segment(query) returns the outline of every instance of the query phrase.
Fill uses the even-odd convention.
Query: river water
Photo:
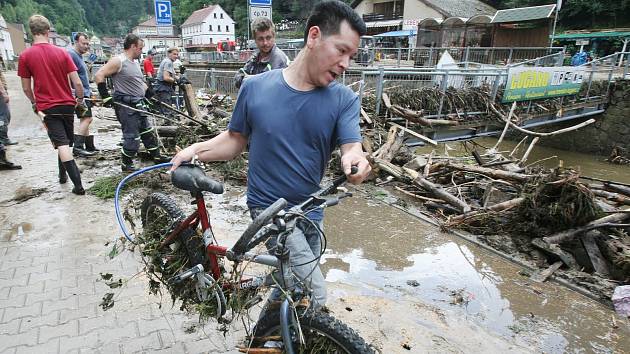
[[[386,206],[386,195],[370,192],[371,197],[343,200],[344,212],[337,212],[332,209],[326,214],[326,228],[328,232],[328,252],[325,257],[324,269],[328,281],[351,285],[362,296],[379,296],[395,301],[411,298],[435,308],[452,324],[461,321],[473,322],[482,329],[536,352],[555,353],[615,353],[630,352],[630,322],[618,316],[609,308],[553,282],[539,284],[530,282],[527,276],[521,275],[522,268],[452,234],[443,233],[437,228],[399,210]],[[537,146],[527,160],[532,162],[555,155],[559,158],[543,162],[545,167],[556,167],[561,159],[565,167],[572,166],[588,176],[630,183],[630,167],[607,164],[604,158]],[[461,151],[459,143],[449,143],[447,149],[451,156]],[[499,149],[511,151],[517,143],[507,141]],[[490,148],[497,140],[483,139],[479,143]],[[398,313],[397,320],[406,323],[402,318],[415,315],[411,313]],[[435,151],[443,154],[445,147],[442,143]],[[414,318],[417,325],[423,319]],[[520,157],[526,146],[516,156]]]

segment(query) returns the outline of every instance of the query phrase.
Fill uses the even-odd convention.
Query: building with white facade
[[[220,41],[235,41],[235,23],[231,17],[222,9],[220,5],[210,5],[192,13],[191,15],[181,26],[183,45],[188,51],[194,51],[215,48]]]
[[[181,38],[177,35],[175,27],[174,25],[166,26],[158,26],[154,17],[152,17],[133,28],[132,33],[135,34],[145,41],[143,50],[145,54],[150,49],[154,47],[158,48],[159,51],[171,47],[181,47],[182,43]]]
[[[6,22],[3,16],[0,14],[0,46],[1,54],[2,58],[6,61],[10,61],[14,59],[14,51],[10,33]]]

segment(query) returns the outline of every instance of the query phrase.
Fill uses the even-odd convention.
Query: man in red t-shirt
[[[22,87],[25,94],[31,102],[35,111],[43,120],[48,132],[49,137],[54,147],[58,152],[59,183],[66,183],[68,175],[74,185],[72,192],[78,195],[86,194],[81,182],[80,172],[74,160],[71,148],[73,144],[73,127],[75,106],[80,109],[84,107],[83,98],[83,86],[77,73],[77,69],[67,51],[48,43],[48,39],[50,28],[50,23],[44,16],[34,15],[29,18],[29,25],[33,38],[33,45],[22,53],[19,58],[18,74],[21,78]],[[77,100],[72,95],[68,78],[73,83]]]
[[[143,67],[145,75],[149,78],[154,78],[155,76],[155,69],[152,61],[155,54],[155,52],[151,48],[148,52],[146,57],[143,62]]]

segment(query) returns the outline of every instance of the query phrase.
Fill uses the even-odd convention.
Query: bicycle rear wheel
[[[193,229],[189,228],[184,229],[177,237],[173,245],[170,245],[159,250],[155,248],[178,226],[185,216],[183,212],[170,197],[161,193],[153,193],[144,199],[141,208],[141,218],[143,229],[143,242],[147,247],[144,252],[151,252],[152,255],[162,259],[162,261],[173,262],[175,267],[186,268],[190,268],[200,263],[206,267],[207,259],[204,244],[202,239]],[[183,247],[183,252],[179,252],[181,247]]]
[[[304,337],[305,343],[301,346],[298,340],[297,328],[293,325],[290,331],[294,340],[293,346],[297,353],[308,353],[317,354],[321,353],[370,354],[375,351],[352,329],[332,316],[322,311],[307,310],[300,315],[299,321]],[[254,334],[254,345],[261,345],[259,338],[270,337],[278,338],[281,334],[280,317],[279,311],[269,311],[257,322]]]

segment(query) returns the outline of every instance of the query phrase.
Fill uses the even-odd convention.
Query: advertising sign
[[[543,99],[577,94],[581,87],[584,76],[584,69],[568,66],[561,67],[512,67],[508,69],[508,76],[505,90],[502,101],[504,103],[520,101]]]
[[[171,4],[170,0],[155,0],[155,9],[156,23],[158,26],[165,25],[172,25],[172,21]]]

